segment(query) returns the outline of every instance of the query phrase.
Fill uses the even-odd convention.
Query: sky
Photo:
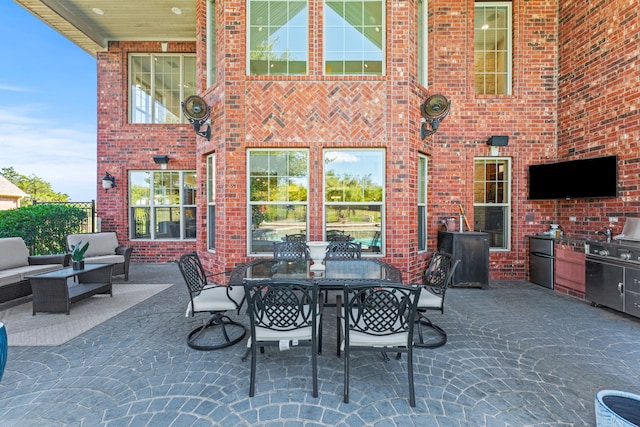
[[[95,58],[71,42],[13,1],[9,0],[0,0],[0,97],[0,169],[12,166],[18,174],[30,176],[34,175],[49,183],[55,192],[68,194],[71,201],[89,201],[95,199],[98,180],[96,165],[97,118],[97,75]]]

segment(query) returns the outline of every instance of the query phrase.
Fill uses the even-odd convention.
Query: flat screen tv
[[[574,160],[534,165],[529,165],[529,200],[579,199],[588,198],[594,198],[617,197],[618,172],[617,163],[617,156],[607,156]]]

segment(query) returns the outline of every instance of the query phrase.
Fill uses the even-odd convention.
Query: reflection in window
[[[324,193],[325,215],[325,239],[334,240],[336,235],[346,235],[350,240],[361,243],[363,252],[383,253],[383,240],[382,231],[384,227],[384,217],[385,161],[384,150],[363,150],[348,149],[344,150],[324,150]]]
[[[269,0],[249,0],[249,4],[248,67],[247,74],[252,75],[303,75],[307,73],[307,59],[308,9],[306,0],[283,0],[279,1]]]
[[[418,0],[418,35],[417,39],[418,43],[417,51],[418,61],[418,83],[425,87],[428,87],[428,47],[427,43],[428,39],[428,0]]]
[[[307,234],[308,176],[308,150],[249,150],[248,154],[249,220],[249,253],[273,253],[273,242],[280,242],[286,240],[286,235],[295,234]]]
[[[207,3],[206,13],[207,19],[207,37],[206,41],[207,57],[207,87],[209,87],[216,83],[217,56],[216,53],[216,35],[217,31],[216,22],[216,7],[215,0],[208,0]]]
[[[418,160],[418,192],[417,196],[418,200],[418,251],[424,251],[428,248],[426,246],[427,238],[427,161],[427,157],[423,155],[419,155]]]
[[[130,72],[129,86],[130,90],[130,123],[187,123],[181,112],[181,102],[189,96],[196,94],[195,80],[196,76],[196,64],[195,55],[157,54],[135,54],[130,56],[129,64]]]
[[[211,250],[215,249],[215,196],[216,192],[215,185],[216,182],[215,177],[215,153],[207,157],[207,231],[208,249]]]
[[[130,173],[130,191],[129,198],[131,221],[131,239],[196,239],[196,176],[194,171],[135,171]]]
[[[385,51],[384,47],[385,41],[384,2],[380,0],[326,0],[324,8],[324,36],[325,74],[329,75],[333,74],[344,75],[348,74],[365,75],[384,75],[383,67]]]
[[[475,2],[475,15],[474,72],[475,94],[511,94],[511,2]]]
[[[488,232],[490,240],[490,248],[497,249],[509,249],[510,235],[510,158],[493,158],[477,158],[474,163],[474,230]]]

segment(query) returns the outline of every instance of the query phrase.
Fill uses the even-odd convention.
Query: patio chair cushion
[[[417,306],[418,309],[423,308],[440,308],[442,305],[442,295],[437,295],[432,293],[427,290],[423,289],[420,295],[419,300]]]
[[[102,255],[100,256],[94,256],[85,260],[86,264],[106,263],[113,264],[124,263],[126,258],[122,255]]]
[[[283,331],[260,327],[256,326],[255,333],[257,342],[266,341],[278,341],[311,340],[312,336],[311,331],[311,326],[290,330],[285,330]],[[320,307],[317,307],[316,324],[316,331],[319,331],[320,321],[321,323],[321,311]],[[304,309],[305,315],[299,314],[297,322],[302,322],[303,320],[309,312],[310,307],[305,305]],[[251,347],[253,337],[250,337],[247,344],[247,347]]]
[[[9,271],[4,271],[0,270],[0,286],[2,286],[16,283],[21,281],[22,279],[22,275],[14,270],[13,269]]]
[[[71,234],[67,236],[67,240],[69,248],[70,249],[72,245],[76,245],[79,241],[84,243],[89,242],[89,246],[85,254],[85,258],[89,258],[97,256],[115,254],[119,245],[116,232],[101,232],[99,233],[93,233]]]
[[[4,238],[0,239],[0,252],[3,256],[0,256],[0,270],[4,270],[17,267],[25,266],[29,265],[28,259],[29,253],[24,240],[20,237],[13,237],[11,238]]]
[[[228,290],[226,286],[218,286],[205,288],[198,294],[193,296],[193,304],[195,307],[195,312],[220,312],[238,310],[238,303],[235,301],[242,301],[245,293],[243,286],[235,286]],[[186,313],[186,317],[191,316],[194,310],[190,301]],[[233,299],[227,298],[227,290],[229,291],[228,295]]]

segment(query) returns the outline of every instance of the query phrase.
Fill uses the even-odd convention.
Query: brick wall
[[[417,1],[387,1],[387,72],[385,77],[322,76],[322,41],[321,2],[311,1],[309,75],[294,78],[245,76],[245,0],[216,1],[217,29],[217,84],[206,89],[204,62],[198,64],[199,92],[212,107],[212,140],[197,138],[190,126],[128,125],[126,121],[126,56],[131,51],[160,51],[159,43],[119,43],[98,57],[99,115],[98,173],[108,171],[118,177],[118,188],[98,195],[98,211],[103,220],[103,229],[113,229],[127,237],[126,172],[131,169],[155,169],[152,158],[157,153],[171,156],[170,169],[198,168],[199,176],[199,242],[134,242],[136,260],[155,261],[174,259],[183,252],[197,248],[209,269],[224,270],[246,259],[246,149],[256,147],[310,147],[311,167],[309,236],[319,239],[322,231],[321,159],[323,147],[383,147],[387,153],[387,251],[385,259],[405,271],[405,281],[423,268],[426,255],[416,253],[416,218],[417,161],[419,152],[429,155],[428,250],[434,250],[437,228],[442,218],[458,215],[460,204],[473,219],[473,158],[491,155],[486,142],[491,135],[509,135],[509,146],[500,148],[499,155],[512,158],[512,226],[511,251],[491,253],[491,279],[525,278],[527,269],[526,235],[547,229],[549,224],[559,221],[568,232],[565,219],[573,204],[527,201],[527,165],[554,160],[574,144],[581,155],[588,149],[574,129],[588,129],[593,119],[577,120],[575,109],[583,84],[574,72],[592,76],[588,86],[596,88],[603,74],[619,81],[607,91],[607,96],[627,96],[626,70],[638,81],[637,52],[633,63],[633,45],[620,45],[623,35],[600,45],[617,58],[621,53],[625,59],[607,59],[597,71],[574,64],[583,44],[577,36],[589,25],[575,16],[585,2],[562,1],[559,17],[557,0],[513,1],[513,95],[489,96],[473,94],[473,0],[429,0],[428,68],[429,88],[417,85]],[[204,158],[214,150],[217,155],[217,251],[206,253]],[[441,93],[452,101],[451,112],[433,136],[420,139],[420,104],[431,94]],[[618,136],[618,144],[630,153],[637,145],[638,120],[628,107],[619,107],[617,114],[603,112],[602,102],[592,101],[593,109],[600,103],[600,121],[617,116],[616,126],[625,124],[627,137]],[[197,52],[200,59],[206,57],[204,0],[198,0],[197,43],[169,43],[170,51]],[[611,22],[633,24],[637,45],[637,18],[635,10],[607,5],[601,19],[606,22],[621,12],[621,18]],[[600,128],[598,141],[604,146],[608,130]],[[558,56],[560,52],[561,95],[558,99]],[[625,172],[632,173],[632,155],[627,156]],[[606,65],[615,65],[619,71],[609,76]],[[585,47],[584,55],[599,55]]]
[[[138,52],[161,52],[160,42],[134,43],[111,43],[108,51],[97,55],[98,77],[98,125],[97,158],[98,176],[102,177],[107,171],[116,177],[116,187],[106,192],[101,187],[101,183],[97,183],[97,214],[101,221],[101,231],[117,231],[121,244],[134,246],[132,261],[137,262],[162,262],[175,259],[181,254],[195,249],[195,242],[157,241],[129,240],[128,183],[128,173],[132,170],[156,170],[160,168],[153,160],[153,155],[168,155],[170,159],[169,169],[182,170],[192,170],[196,168],[196,152],[193,128],[189,125],[167,125],[129,124],[128,119],[128,54]],[[195,52],[195,43],[169,43],[169,52]]]
[[[575,235],[581,237],[593,237],[593,232],[605,226],[612,226],[614,235],[620,233],[626,216],[638,216],[640,209],[640,108],[640,14],[636,1],[563,1],[559,10],[559,33],[561,42],[559,47],[558,158],[563,160],[614,154],[618,154],[619,182],[617,198],[558,202],[558,220]],[[575,217],[575,221],[570,221],[568,217]]]

